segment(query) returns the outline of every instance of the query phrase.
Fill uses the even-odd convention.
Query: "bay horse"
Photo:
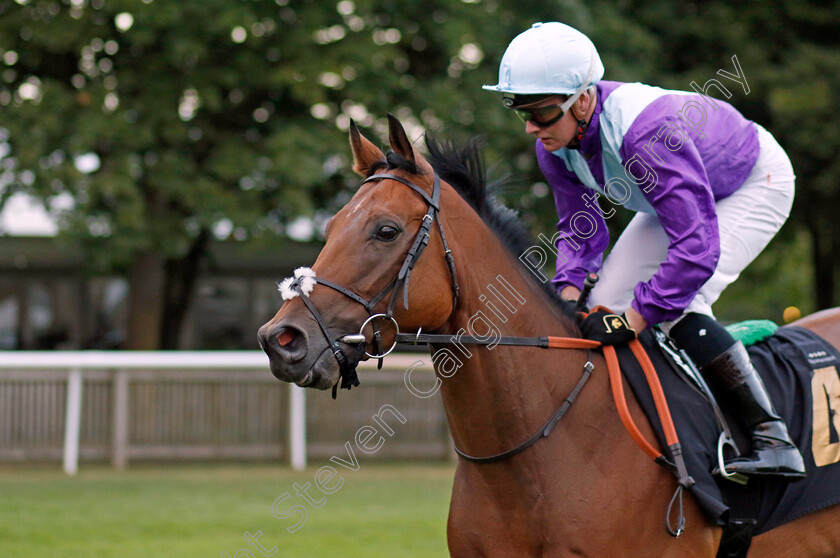
[[[327,224],[325,246],[313,266],[285,288],[297,289],[259,332],[260,344],[269,356],[271,372],[280,380],[318,389],[334,388],[365,355],[378,356],[369,326],[362,343],[359,327],[377,313],[384,324],[391,316],[401,330],[457,336],[476,329],[478,314],[510,336],[580,337],[573,311],[559,303],[519,262],[514,247],[525,231],[509,211],[487,198],[479,150],[428,141],[429,160],[413,147],[398,119],[389,115],[390,152],[386,155],[351,124],[350,139],[355,171],[365,179],[355,195]],[[612,399],[603,356],[599,351],[507,346],[471,346],[457,369],[434,363],[455,448],[469,455],[488,456],[514,448],[540,428],[574,388],[587,361],[595,364],[591,379],[551,434],[515,456],[488,465],[458,459],[446,530],[451,556],[545,556],[713,558],[720,540],[721,528],[709,523],[691,497],[685,503],[686,531],[677,539],[667,533],[662,521],[677,480],[640,451],[625,431]],[[840,507],[833,507],[798,519],[754,538],[750,558],[808,558],[840,556]],[[836,345],[840,342],[840,314],[835,309],[798,321]],[[491,307],[485,290],[500,279],[525,302],[516,313]],[[633,396],[629,400],[631,414],[647,439],[655,437]],[[431,343],[432,353],[447,345]]]

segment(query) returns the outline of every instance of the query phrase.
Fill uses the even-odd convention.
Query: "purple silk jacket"
[[[667,257],[650,280],[635,285],[633,306],[650,325],[677,319],[714,271],[720,254],[720,241],[714,202],[730,195],[742,185],[755,164],[759,150],[756,127],[728,103],[694,93],[666,90],[641,84],[603,81],[597,85],[597,103],[591,122],[579,150],[561,149],[550,154],[537,139],[536,148],[538,163],[553,192],[559,219],[555,238],[558,254],[554,283],[558,291],[569,284],[581,288],[586,273],[598,271],[610,239],[604,216],[612,216],[615,205],[656,215],[670,241]],[[597,196],[607,196],[603,213],[598,207]]]

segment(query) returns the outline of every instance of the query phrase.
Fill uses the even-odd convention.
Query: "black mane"
[[[425,138],[428,154],[427,159],[443,181],[450,184],[475,211],[502,242],[512,255],[517,258],[529,248],[535,245],[535,241],[528,230],[518,217],[516,212],[497,201],[493,194],[501,185],[503,181],[494,182],[488,185],[483,157],[483,142],[481,138],[473,138],[460,146],[427,132]],[[561,299],[551,283],[540,283],[540,287],[573,322],[575,317],[573,305]],[[392,163],[391,157],[392,153],[388,153],[389,168]]]

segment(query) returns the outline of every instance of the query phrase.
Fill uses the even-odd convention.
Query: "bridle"
[[[314,317],[339,365],[342,390],[360,385],[355,369],[363,354],[379,361],[378,366],[382,367],[382,361],[400,342],[399,326],[393,316],[398,293],[402,288],[404,309],[408,310],[408,296],[411,274],[419,258],[429,243],[432,226],[437,223],[444,250],[444,256],[450,273],[453,309],[457,302],[459,287],[452,253],[448,246],[443,226],[439,218],[441,185],[439,176],[434,172],[432,195],[427,194],[423,189],[405,178],[389,173],[379,173],[367,177],[360,186],[370,182],[388,179],[401,183],[419,194],[428,205],[412,244],[407,252],[398,274],[369,301],[347,288],[317,276],[307,268],[296,269],[294,278],[287,279],[280,285],[285,301],[298,295]],[[308,296],[311,286],[307,287],[307,280],[331,288],[363,306],[369,316],[362,324],[358,333],[332,338],[325,322]],[[381,352],[381,333],[376,323],[377,317],[392,321],[396,332],[392,346],[387,351]],[[373,332],[373,354],[366,352],[364,330],[370,322]],[[354,358],[349,360],[340,347],[339,342],[356,346]],[[375,309],[390,292],[391,296],[384,313],[375,313]],[[333,387],[333,398],[335,398],[338,384]]]
[[[428,203],[428,208],[399,272],[379,293],[369,300],[346,288],[331,281],[318,277],[308,268],[295,269],[295,277],[284,280],[280,287],[284,300],[299,296],[314,317],[340,367],[341,389],[348,389],[360,385],[355,368],[363,353],[370,358],[379,359],[380,368],[383,359],[399,344],[440,343],[453,343],[452,335],[425,333],[400,333],[393,313],[399,289],[403,289],[403,306],[408,310],[408,294],[410,275],[418,259],[428,244],[433,223],[437,222],[451,279],[453,309],[457,302],[459,290],[452,253],[448,246],[442,224],[439,218],[441,186],[439,176],[434,174],[432,196],[428,194],[415,184],[397,175],[383,173],[373,175],[365,179],[362,184],[378,180],[391,179],[407,186],[419,194]],[[308,295],[315,284],[321,284],[346,296],[364,307],[369,316],[363,323],[358,334],[349,334],[334,338],[330,334],[326,324]],[[548,435],[572,403],[591,375],[593,366],[588,356],[581,378],[571,394],[543,427],[528,440],[511,450],[487,457],[477,457],[466,454],[456,447],[455,451],[465,460],[480,463],[493,463],[513,456],[525,450],[542,438]],[[550,348],[570,348],[591,350],[599,346],[597,342],[583,339],[548,337],[513,337],[504,336],[492,339],[496,344]],[[391,320],[396,330],[393,344],[387,351],[381,352],[379,347],[381,336],[374,320],[380,317]],[[458,338],[459,343],[488,345],[491,340],[461,334]],[[374,354],[367,353],[365,349],[366,336],[364,330],[368,323],[372,323]],[[347,359],[338,342],[356,346],[355,360]],[[375,313],[375,308],[390,292],[391,298],[384,313]],[[333,388],[333,399],[337,394],[338,382]]]

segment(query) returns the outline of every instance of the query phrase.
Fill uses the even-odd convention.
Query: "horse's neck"
[[[587,355],[582,351],[549,350],[529,347],[456,344],[434,347],[433,357],[442,379],[442,394],[453,436],[457,445],[466,451],[485,454],[509,449],[511,445],[528,437],[546,420],[577,380]],[[537,284],[526,276],[526,272],[506,251],[492,233],[481,227],[486,237],[481,240],[481,258],[461,263],[458,269],[462,295],[446,329],[454,335],[460,333],[479,337],[510,336],[572,336],[574,328]]]
[[[519,336],[571,336],[576,334],[570,321],[535,281],[528,277],[524,268],[492,237],[492,241],[481,247],[481,257],[470,261],[459,269],[458,277],[462,284],[462,294],[449,322],[450,328],[477,328],[484,320],[496,326],[504,335]],[[483,330],[472,332],[480,336]]]

